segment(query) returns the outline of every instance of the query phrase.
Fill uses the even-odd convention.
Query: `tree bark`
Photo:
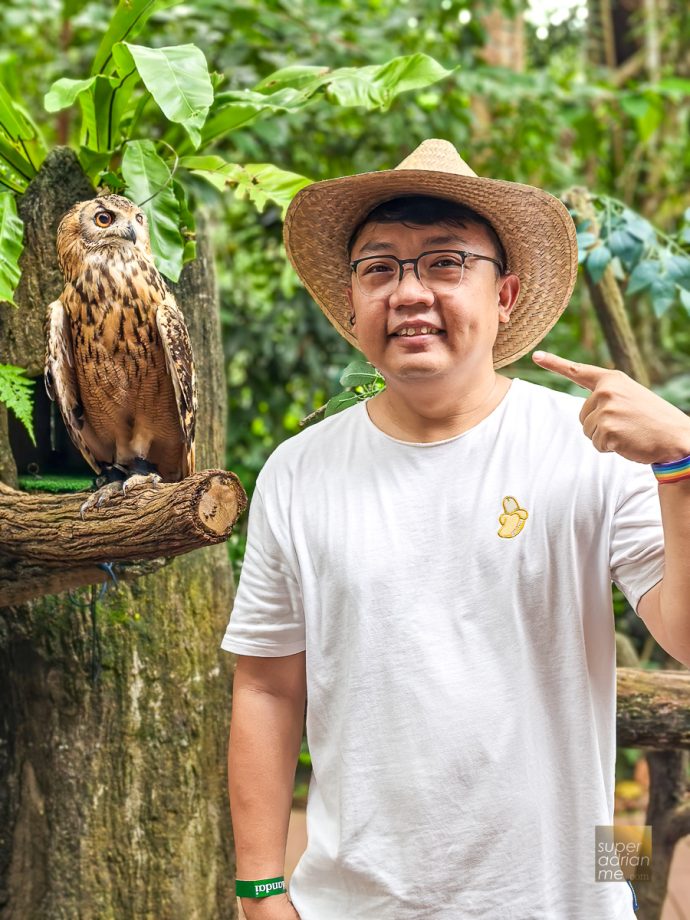
[[[617,670],[617,721],[618,745],[625,747],[640,747],[657,750],[680,749],[690,749],[690,673],[659,670],[654,671],[620,666]]]
[[[70,582],[64,577],[59,593],[0,610],[0,917],[4,920],[62,920],[66,918],[194,920],[235,917],[236,903],[232,889],[234,865],[226,789],[225,755],[230,706],[231,657],[218,650],[234,593],[226,546],[216,545],[182,555],[152,574],[110,588],[102,598],[97,587],[85,589],[82,604],[64,593]],[[44,308],[63,287],[55,256],[55,231],[62,214],[75,202],[94,195],[71,150],[59,149],[50,154],[18,206],[26,228],[17,310],[0,305],[0,350],[5,360],[41,374],[43,361],[42,321]],[[197,462],[200,469],[221,467],[224,461],[226,404],[218,308],[211,255],[200,224],[198,259],[185,268],[174,294],[186,317],[195,355],[199,385]],[[5,425],[0,418],[0,470],[7,485],[15,485],[15,467]],[[72,496],[59,499],[71,508],[78,501]],[[115,506],[103,518],[115,521]],[[118,523],[108,553],[117,543]]]
[[[638,657],[628,637],[617,634],[617,721],[619,745],[658,748],[665,745],[671,748],[690,748],[690,675],[686,672],[640,670]],[[688,788],[688,750],[645,750],[649,771],[649,800],[645,823],[652,828],[652,878],[635,884],[640,920],[661,920],[666,895],[668,878],[676,842],[690,832],[690,794]]]
[[[690,833],[690,796],[688,792],[688,751],[666,750],[648,752],[647,757],[650,779],[650,794],[645,823],[652,827],[652,845],[651,878],[635,886],[638,897],[640,920],[657,920],[661,917],[667,889],[668,876],[676,842]]]

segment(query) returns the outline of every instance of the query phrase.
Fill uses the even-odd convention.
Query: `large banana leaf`
[[[171,174],[167,165],[157,153],[153,142],[149,140],[141,140],[128,143],[125,148],[122,164],[122,174],[126,184],[125,195],[141,207],[147,215],[152,250],[158,269],[172,281],[178,281],[183,264],[184,244],[179,228],[180,206],[171,183]]]
[[[14,293],[20,278],[19,258],[23,248],[23,224],[17,213],[14,195],[10,192],[2,192],[0,196],[0,300],[16,306],[14,299]]]

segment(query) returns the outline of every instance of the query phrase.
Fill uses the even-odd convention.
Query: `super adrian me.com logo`
[[[652,826],[643,825],[595,826],[595,881],[651,881],[652,831]]]

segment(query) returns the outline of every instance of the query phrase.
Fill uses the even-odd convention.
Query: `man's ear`
[[[508,323],[512,310],[518,298],[520,290],[520,281],[518,275],[511,273],[502,278],[500,287],[498,293],[498,314],[500,323]]]
[[[353,304],[352,289],[350,285],[346,289],[346,295],[348,302],[350,310],[349,324],[350,328],[350,333],[356,337],[355,324],[355,312]]]

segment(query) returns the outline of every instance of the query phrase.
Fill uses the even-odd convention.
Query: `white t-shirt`
[[[308,846],[291,879],[289,893],[303,920],[634,920],[631,892],[626,882],[595,882],[595,826],[612,824],[615,753],[615,642],[610,583],[613,578],[633,606],[663,576],[663,542],[657,484],[650,467],[596,451],[577,418],[584,400],[515,378],[502,402],[478,425],[450,440],[420,444],[396,440],[373,425],[364,402],[328,418],[281,444],[263,467],[251,505],[247,548],[233,612],[221,648],[249,656],[285,656],[306,649],[307,735],[313,768],[307,807]]]

